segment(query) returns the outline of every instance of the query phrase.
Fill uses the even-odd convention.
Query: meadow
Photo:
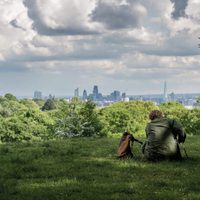
[[[189,158],[179,162],[174,162],[164,161],[157,163],[148,162],[142,159],[140,151],[140,145],[135,142],[133,146],[134,158],[130,159],[120,160],[116,158],[116,154],[119,138],[77,138],[39,142],[12,143],[0,144],[0,200],[76,200],[94,200],[117,200],[148,199],[159,200],[166,199],[171,200],[176,199],[187,200],[200,199],[199,184],[200,186],[200,157],[199,152],[200,136],[189,136],[186,141],[185,145]]]

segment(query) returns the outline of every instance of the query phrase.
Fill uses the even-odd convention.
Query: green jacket
[[[175,158],[181,156],[179,148],[177,143],[184,142],[186,136],[181,125],[180,124],[176,122],[176,120],[165,118],[156,118],[147,124],[145,131],[146,131],[147,140],[144,147],[143,152],[146,158],[150,160],[157,160],[167,158]]]

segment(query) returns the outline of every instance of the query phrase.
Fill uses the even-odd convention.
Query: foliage
[[[18,101],[8,100],[8,99],[4,97],[0,97],[0,115],[4,117],[12,116],[13,115],[21,110],[22,112],[22,110],[26,110],[27,109],[25,105],[22,104]]]
[[[117,133],[121,133],[127,130],[133,133],[140,134],[144,131],[144,128],[148,120],[148,116],[150,111],[153,109],[157,108],[152,102],[136,101],[132,101],[130,102],[122,102],[116,103],[108,107],[102,108],[100,112],[102,123],[103,121],[104,127],[104,131],[108,134],[112,133],[113,134]]]
[[[196,103],[200,104],[200,98],[199,95],[196,99]]]
[[[159,107],[163,112],[165,116],[166,117],[173,118],[179,121],[185,129],[186,133],[196,135],[200,135],[200,108],[195,108],[191,110],[184,108],[184,106],[179,103],[173,102],[169,102],[167,103],[161,104]]]
[[[41,140],[50,138],[52,134],[51,134],[53,127],[54,122],[53,121],[46,113],[43,113],[39,110],[27,110],[26,112],[22,112],[7,118],[1,118],[0,123],[0,140],[3,142],[8,142],[36,140]]]
[[[102,135],[101,129],[102,129],[101,123],[98,117],[96,110],[95,111],[96,106],[92,101],[88,101],[83,103],[77,103],[77,101],[72,101],[69,107],[68,111],[65,116],[57,121],[56,130],[56,134],[60,136],[71,137],[83,136],[87,136]]]
[[[38,104],[34,101],[29,99],[25,99],[18,101],[25,106],[30,109],[35,109],[39,108]]]
[[[44,106],[45,100],[39,99],[35,99],[34,97],[33,101],[40,107],[38,108],[42,108]]]
[[[9,93],[8,93],[4,95],[5,98],[9,100],[16,101],[17,101],[17,99],[13,94]]]
[[[44,140],[52,138],[56,136],[73,137],[80,137],[101,136],[105,135],[109,136],[113,135],[117,136],[126,130],[138,135],[144,135],[144,131],[150,111],[154,109],[161,109],[166,117],[177,119],[183,126],[187,134],[196,135],[200,135],[200,108],[190,109],[192,110],[186,109],[183,105],[174,102],[170,102],[159,105],[158,107],[151,102],[139,101],[119,102],[107,107],[101,108],[96,108],[96,106],[91,100],[84,102],[77,98],[73,98],[70,103],[62,99],[50,99],[45,102],[44,100],[32,100],[28,99],[18,100],[11,94],[7,94],[3,97],[0,97],[0,142],[30,141],[37,140]]]
[[[14,100],[3,97],[0,97],[0,141],[5,142],[25,141],[34,140],[41,140],[51,138],[52,136],[54,121],[47,113],[40,111],[37,105],[34,101],[30,100],[18,100],[14,101]]]
[[[103,135],[102,130],[102,125],[98,116],[98,114],[96,110],[96,105],[91,100],[87,100],[89,101],[84,102],[83,106],[81,108],[79,113],[80,117],[81,124],[82,124],[84,128],[83,129],[82,136],[88,136],[99,135]]]
[[[44,104],[42,108],[42,112],[43,111],[53,110],[56,109],[56,105],[54,101],[54,99],[48,99]]]

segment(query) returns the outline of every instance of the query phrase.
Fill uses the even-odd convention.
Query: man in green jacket
[[[146,131],[147,140],[146,141],[143,145],[142,150],[145,158],[152,161],[165,160],[165,159],[174,160],[180,160],[182,159],[178,143],[184,143],[186,136],[181,125],[175,120],[173,119],[164,118],[161,111],[157,110],[152,110],[149,116],[149,117],[151,121],[147,124],[145,131]]]

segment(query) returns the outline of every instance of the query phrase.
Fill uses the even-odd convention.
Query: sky
[[[163,93],[164,81],[167,80],[168,92],[183,93],[200,93],[200,48],[198,48],[200,33],[200,0],[194,0],[90,0],[0,0],[0,95],[10,92],[18,96],[32,95],[35,90],[42,91],[44,95],[52,94],[59,95],[72,95],[75,88],[79,87],[80,93],[85,89],[90,93],[94,85],[98,85],[101,93],[108,94],[117,89],[130,95],[145,94],[156,94]]]

